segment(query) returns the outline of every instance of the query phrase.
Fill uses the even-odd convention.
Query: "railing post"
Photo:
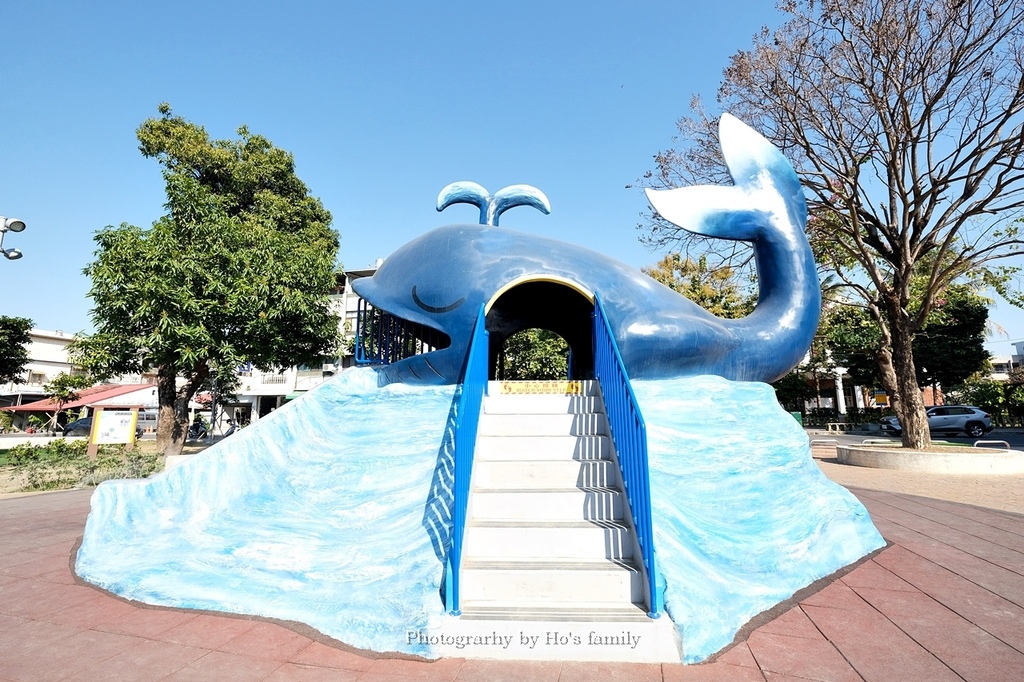
[[[459,615],[461,611],[461,600],[459,587],[462,547],[465,526],[473,459],[483,398],[486,392],[488,376],[488,337],[483,306],[481,306],[468,350],[455,421],[454,490],[453,530],[446,565],[446,607],[452,615]]]
[[[600,382],[605,401],[605,407],[626,493],[646,575],[649,595],[649,617],[658,618],[663,610],[663,598],[658,589],[657,571],[655,567],[646,427],[616,343],[599,294],[595,293],[595,303],[593,317],[593,332],[595,376]]]

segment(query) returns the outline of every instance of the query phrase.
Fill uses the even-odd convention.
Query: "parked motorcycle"
[[[202,440],[206,439],[208,435],[208,431],[205,425],[201,423],[193,422],[188,429],[187,440]]]

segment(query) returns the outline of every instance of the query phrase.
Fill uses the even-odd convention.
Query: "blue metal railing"
[[[650,617],[658,618],[663,610],[663,594],[659,591],[655,565],[648,462],[646,427],[599,295],[595,294],[595,305],[593,317],[593,332],[595,377],[600,383],[612,437],[615,447],[648,584]]]
[[[471,472],[483,398],[486,392],[488,377],[489,352],[484,310],[482,305],[479,311],[468,351],[458,403],[455,427],[454,506],[452,535],[446,563],[445,594],[446,609],[455,616],[461,613],[459,582],[463,538],[468,504]]]
[[[447,347],[451,340],[444,333],[421,324],[402,319],[370,305],[364,299],[359,299],[355,340],[355,363],[361,365],[390,364],[411,356]]]

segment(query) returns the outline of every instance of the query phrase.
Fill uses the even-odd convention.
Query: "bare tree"
[[[944,287],[963,277],[980,278],[1017,306],[1023,301],[1011,287],[1018,269],[1003,260],[1024,251],[1021,231],[1024,190],[1024,5],[1021,0],[786,0],[778,6],[789,18],[778,30],[762,29],[750,49],[737,52],[731,59],[718,94],[718,105],[754,126],[786,152],[802,176],[812,216],[807,227],[818,258],[828,275],[827,287],[858,295],[879,325],[887,350],[879,359],[885,387],[899,396],[895,408],[903,426],[903,445],[920,449],[930,442],[911,344]],[[658,188],[719,179],[724,169],[716,158],[715,121],[695,99],[690,116],[680,119],[678,147],[655,156],[656,168],[645,182]],[[653,214],[644,226],[647,241],[662,245],[686,243],[686,236]]]

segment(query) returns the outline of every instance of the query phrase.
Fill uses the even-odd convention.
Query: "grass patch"
[[[90,460],[87,453],[88,444],[84,441],[68,441],[60,439],[47,444],[35,446],[28,444],[16,446],[6,452],[7,464],[25,477],[25,491],[57,490],[93,486],[105,480],[117,478],[143,478],[163,467],[161,459],[153,447],[151,452],[141,448],[122,446],[101,446],[95,460]]]

